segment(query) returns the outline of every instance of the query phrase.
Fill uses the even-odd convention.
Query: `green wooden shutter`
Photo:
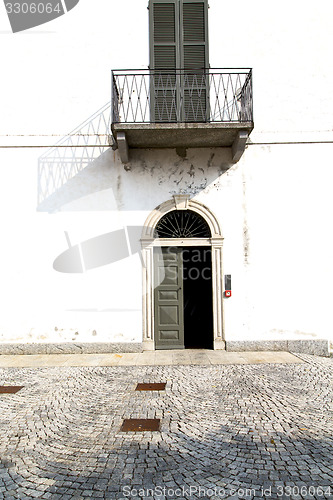
[[[183,46],[182,65],[185,69],[188,68],[195,69],[208,67],[208,42],[207,11],[208,9],[207,2],[202,0],[182,0],[181,8],[180,12],[181,16],[180,22],[182,27],[181,42]]]
[[[208,5],[207,0],[149,0],[150,68],[155,71],[151,83],[151,119],[156,122],[191,121],[206,121],[208,105],[207,78],[203,68],[208,68]],[[182,75],[176,75],[176,69],[182,68]]]
[[[209,108],[208,95],[208,78],[206,69],[209,67],[208,52],[208,7],[207,0],[181,0],[180,17],[181,59],[182,68],[184,68],[184,75],[181,82],[183,109],[182,113],[184,121],[189,122],[204,122],[209,120],[208,112]]]
[[[155,71],[151,81],[151,120],[157,122],[173,122],[177,121],[177,111],[179,107],[179,90],[177,86],[176,68],[180,67],[179,50],[179,0],[150,0],[149,4],[150,34],[150,69]]]

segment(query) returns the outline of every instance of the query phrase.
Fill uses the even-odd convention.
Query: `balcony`
[[[112,72],[112,96],[111,100],[112,116],[112,133],[123,163],[129,162],[129,148],[177,148],[224,147],[231,148],[232,162],[237,162],[244,152],[246,141],[253,128],[252,75],[252,69],[219,69],[169,70],[118,70]]]

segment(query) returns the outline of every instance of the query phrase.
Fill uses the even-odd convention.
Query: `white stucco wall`
[[[57,273],[52,267],[54,259],[68,248],[65,230],[72,245],[96,236],[129,226],[142,225],[151,210],[174,194],[187,193],[210,208],[220,221],[224,237],[224,273],[232,275],[232,297],[224,301],[226,340],[333,338],[330,323],[331,282],[333,278],[331,224],[332,202],[333,104],[333,69],[329,63],[332,44],[331,23],[333,7],[329,1],[318,0],[315,12],[311,3],[281,2],[276,10],[263,1],[238,3],[236,18],[233,4],[210,0],[210,61],[212,67],[253,67],[255,127],[244,155],[238,164],[231,166],[227,152],[221,149],[189,150],[184,160],[173,150],[133,151],[130,164],[125,169],[116,152],[109,149],[41,204],[37,203],[38,159],[55,142],[90,116],[110,99],[110,68],[146,67],[148,63],[148,31],[146,0],[116,2],[100,0],[94,9],[87,0],[81,0],[78,6],[66,15],[44,26],[12,35],[6,18],[2,16],[0,25],[4,75],[0,84],[0,179],[0,198],[2,218],[2,242],[0,250],[1,301],[0,338],[1,342],[140,342],[142,333],[141,287],[141,262],[138,255],[80,274]]]

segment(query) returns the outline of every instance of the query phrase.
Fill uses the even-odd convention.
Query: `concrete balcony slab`
[[[173,148],[182,147],[189,148],[212,147],[231,147],[240,131],[244,131],[250,134],[253,129],[253,122],[231,122],[227,123],[223,122],[216,122],[212,123],[135,123],[131,124],[127,123],[116,123],[112,124],[112,131],[116,140],[118,135],[125,132],[128,148]]]
[[[130,155],[129,150],[133,148],[196,148],[227,147],[232,148],[232,157],[235,162],[239,160],[244,151],[247,138],[253,129],[253,122],[235,122],[225,123],[212,123],[136,123],[132,124],[124,123],[116,123],[112,124],[112,133],[118,145],[120,156],[123,163],[128,163]]]

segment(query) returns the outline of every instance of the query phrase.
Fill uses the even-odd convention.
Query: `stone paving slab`
[[[30,355],[0,355],[0,367],[45,367],[68,366],[78,367],[83,366],[131,366],[135,365],[139,366],[180,365],[207,365],[230,364],[292,363],[302,363],[302,360],[291,353],[275,351],[267,352],[235,352],[204,350],[195,350],[187,349],[185,350],[164,350],[139,353],[83,354],[64,354]]]
[[[300,363],[266,363],[150,366],[136,366],[9,368],[0,368],[1,385],[23,385],[23,389],[17,393],[0,395],[0,498],[9,499],[127,499],[212,499],[233,498],[312,499],[333,498],[333,359],[297,354]],[[120,432],[123,419],[161,418],[161,430],[157,432]],[[167,382],[165,391],[134,391],[138,382]]]

